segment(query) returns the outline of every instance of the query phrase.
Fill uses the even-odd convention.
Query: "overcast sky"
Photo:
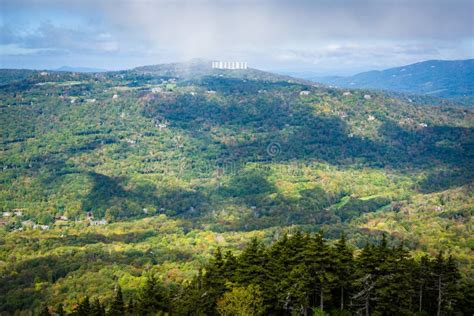
[[[465,59],[474,57],[474,0],[314,0],[310,1],[288,0],[253,0],[243,1],[221,0],[211,1],[155,0],[0,0],[0,68],[56,68],[64,65],[103,68],[112,70],[198,58],[248,61],[251,67],[279,71],[306,71],[318,74],[349,74],[365,70],[387,68],[429,59]]]

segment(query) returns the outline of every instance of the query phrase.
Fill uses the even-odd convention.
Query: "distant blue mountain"
[[[108,70],[98,68],[80,67],[63,66],[61,67],[56,69],[52,69],[55,71],[70,72],[82,72],[86,73],[95,72],[105,72]]]
[[[305,78],[323,83],[346,88],[363,88],[387,90],[405,93],[428,95],[437,97],[457,99],[461,101],[474,100],[474,59],[467,60],[457,60],[453,61],[433,60],[421,62],[401,67],[387,69],[380,71],[370,71],[346,77],[321,77]]]

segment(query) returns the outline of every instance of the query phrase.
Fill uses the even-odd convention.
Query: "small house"
[[[166,128],[167,126],[167,125],[163,123],[159,123],[158,126],[159,130],[161,131],[161,130]]]
[[[66,221],[68,221],[68,217],[67,217],[63,215],[55,217],[55,220]]]
[[[102,220],[96,220],[98,221],[91,220],[90,223],[91,226],[97,226],[106,225],[107,223],[108,222],[104,219],[100,219]]]
[[[35,224],[33,225],[33,229],[49,230],[47,229],[49,229],[49,225],[45,225]]]

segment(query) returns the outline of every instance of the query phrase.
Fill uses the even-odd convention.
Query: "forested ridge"
[[[468,59],[466,60],[455,60],[451,61],[437,60],[431,60],[380,71],[370,71],[347,77],[330,77],[314,78],[315,80],[342,87],[381,89],[402,92],[407,92],[419,95],[437,96],[445,98],[451,98],[467,105],[472,105],[473,101],[474,87],[472,83],[474,79],[474,59]]]
[[[472,216],[474,209],[474,167],[474,110],[470,107],[434,106],[424,99],[417,101],[369,90],[336,89],[252,69],[231,71],[211,69],[203,63],[149,66],[125,71],[85,74],[70,72],[0,70],[0,312],[6,315],[38,313],[45,303],[52,308],[60,303],[70,313],[81,298],[88,294],[91,303],[98,300],[109,308],[119,286],[124,297],[138,302],[137,292],[146,282],[147,274],[153,274],[172,298],[189,299],[175,293],[194,293],[186,285],[198,276],[201,267],[204,277],[215,252],[220,248],[224,258],[229,250],[239,259],[242,250],[256,237],[264,246],[263,255],[281,243],[280,236],[300,231],[314,233],[322,230],[330,245],[343,234],[355,257],[353,268],[358,269],[359,251],[367,245],[377,245],[384,234],[389,248],[403,244],[410,262],[419,262],[426,254],[433,264],[441,251],[447,263],[452,256],[463,281],[472,279],[473,253]],[[340,304],[332,284],[324,295],[324,310],[328,312]],[[233,277],[223,283],[230,293],[234,283],[238,295],[248,295],[247,283]],[[313,283],[303,307],[319,307],[317,284]],[[350,297],[358,294],[355,278],[343,304],[352,312],[361,307],[349,307]],[[282,292],[274,297],[275,308],[282,312]],[[410,312],[416,312],[415,294],[410,294]],[[432,314],[428,301],[423,299],[423,309]],[[453,312],[463,300],[452,300]],[[269,308],[268,297],[264,297],[264,312]],[[378,302],[374,299],[370,308],[375,312]],[[443,313],[448,313],[448,305],[443,305]],[[274,281],[277,288],[287,286]],[[291,305],[295,312],[302,306]]]
[[[70,314],[79,316],[98,315],[280,315],[467,315],[473,314],[474,282],[461,277],[455,260],[440,253],[436,257],[424,256],[417,260],[413,259],[403,245],[389,247],[384,235],[378,244],[368,244],[356,253],[347,245],[344,237],[330,244],[323,237],[321,233],[312,234],[297,232],[292,235],[285,235],[267,247],[255,238],[236,256],[231,250],[224,253],[218,248],[210,262],[203,267],[192,281],[177,287],[171,287],[163,282],[152,273],[146,273],[146,279],[141,287],[124,295],[120,286],[116,286],[114,297],[107,303],[90,299],[85,292],[78,299]],[[45,302],[42,315],[65,315],[63,305],[50,306]]]

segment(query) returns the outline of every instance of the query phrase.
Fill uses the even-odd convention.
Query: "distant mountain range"
[[[93,72],[105,72],[108,70],[98,68],[80,67],[63,66],[56,69],[51,69],[55,71],[72,72],[82,72],[86,73]]]
[[[304,79],[309,79],[315,81],[339,87],[350,88],[363,88],[387,90],[405,93],[428,95],[438,97],[454,99],[463,102],[469,102],[474,100],[474,59],[449,61],[435,60],[421,62],[405,66],[387,69],[380,71],[369,71],[346,77],[339,76],[319,77],[306,75]]]

